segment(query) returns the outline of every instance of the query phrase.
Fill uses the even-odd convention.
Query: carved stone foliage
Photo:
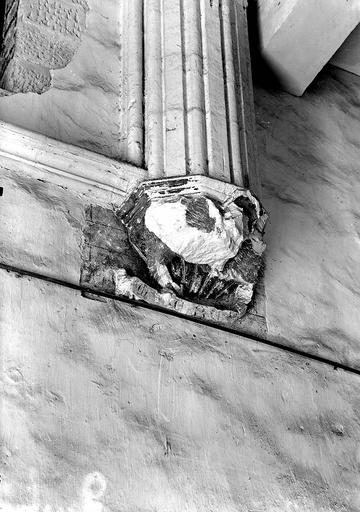
[[[150,281],[146,282],[141,275],[131,276],[123,269],[115,272],[117,293],[136,297],[134,286],[139,286],[139,279],[143,280],[148,294],[154,295],[151,300],[166,306],[178,298],[184,302],[200,304],[206,307],[235,312],[240,316],[244,315],[252,298],[262,264],[262,256],[266,246],[262,239],[267,215],[257,199],[249,190],[202,176],[189,176],[180,178],[162,179],[145,182],[135,189],[117,212],[117,216],[125,226],[130,244],[147,267]]]

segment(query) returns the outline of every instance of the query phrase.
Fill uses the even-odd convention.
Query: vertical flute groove
[[[164,123],[163,72],[163,48],[161,10],[161,0],[146,0],[145,9],[145,108],[145,164],[149,172],[151,178],[163,177],[165,168],[164,161]]]
[[[124,78],[126,71],[126,57],[127,53],[126,48],[126,37],[127,33],[126,28],[126,14],[127,2],[123,1],[120,5],[120,32],[122,36],[122,41],[120,49],[120,77],[119,81],[120,85],[119,112],[119,146],[121,158],[127,160],[127,136],[128,132],[127,119],[125,113],[125,107],[127,95],[126,84]]]
[[[231,2],[228,0],[221,0],[221,15],[223,62],[225,91],[226,105],[226,114],[228,135],[229,153],[229,158],[232,182],[237,185],[244,185],[242,173],[243,167],[241,162],[240,139],[240,130],[241,122],[239,114],[239,100],[238,89],[241,88],[239,77],[235,72],[234,52],[238,50],[238,46],[239,42],[235,34],[232,33],[232,23],[231,19],[235,17],[235,9],[231,11]]]
[[[128,142],[127,146],[128,156],[128,160],[139,166],[143,166],[143,141],[144,137],[143,116],[143,54],[143,0],[128,0],[128,49],[128,54],[130,57],[127,61],[128,85],[127,111],[128,127]]]
[[[246,0],[236,0],[233,5],[234,11],[232,28],[234,33],[233,37],[237,44],[234,48],[236,52],[235,67],[237,81],[238,85],[237,89],[238,95],[238,112],[240,131],[240,149],[242,169],[242,174],[245,187],[250,188],[261,198],[261,186],[257,158],[256,143],[255,118],[250,57],[246,11],[247,4]]]
[[[206,128],[206,140],[208,165],[207,166],[207,175],[211,175],[214,166],[211,131],[211,107],[210,103],[209,78],[208,53],[207,45],[206,26],[206,0],[200,0],[201,35],[203,60],[202,71],[202,76],[204,91],[204,96]]]
[[[231,126],[230,125],[229,98],[228,84],[227,71],[227,58],[225,38],[224,29],[224,24],[223,1],[221,0],[219,2],[220,35],[220,42],[222,59],[223,77],[224,96],[225,102],[225,106],[226,128],[227,132],[228,152],[229,162],[230,180],[233,184],[234,180],[232,150]]]
[[[165,31],[164,8],[164,0],[160,0],[160,15],[161,37],[161,81],[162,85],[161,89],[162,97],[162,125],[163,165],[163,174],[167,175],[166,174],[167,166],[167,147],[166,128],[167,124],[166,105],[166,97],[167,93],[166,89],[165,72]]]
[[[179,0],[180,4],[180,16],[181,38],[182,67],[183,96],[183,105],[184,127],[185,160],[185,170],[186,174],[191,174],[191,168],[189,150],[189,127],[188,104],[188,94],[187,71],[187,66],[185,25],[184,0]]]
[[[207,160],[207,135],[205,113],[205,102],[202,41],[201,14],[199,2],[195,2],[192,0],[181,0],[182,4],[183,20],[183,26],[184,60],[183,69],[186,91],[186,127],[188,158],[187,159],[187,172],[191,174],[207,174],[208,161]]]
[[[238,98],[239,114],[242,132],[242,136],[241,140],[242,144],[242,149],[241,154],[243,178],[244,185],[248,187],[249,161],[249,151],[247,141],[247,120],[245,114],[245,106],[246,102],[244,94],[244,84],[242,78],[242,61],[239,46],[241,39],[239,24],[239,14],[235,7],[234,18],[234,23],[236,43],[237,69],[239,78],[238,81]]]

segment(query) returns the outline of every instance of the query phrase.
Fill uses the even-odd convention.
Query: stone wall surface
[[[119,511],[226,512],[244,511],[289,512],[357,512],[360,506],[360,459],[359,376],[314,361],[188,321],[110,300],[104,302],[86,299],[76,290],[0,270],[1,303],[0,324],[2,345],[1,380],[1,508],[7,512],[115,512]]]
[[[70,289],[79,285],[87,254],[99,254],[100,271],[126,257],[124,233],[114,227],[114,212],[134,186],[145,178],[144,170],[1,125],[0,264],[64,282],[60,285],[12,271],[0,270],[1,408],[0,428],[2,453],[0,508],[7,512],[66,512],[169,511],[356,512],[360,510],[360,483],[359,374],[336,370],[336,362],[360,370],[359,317],[359,171],[359,77],[329,68],[300,100],[275,90],[256,89],[257,122],[265,208],[271,213],[267,234],[268,251],[265,275],[267,336],[288,347],[334,360],[335,367],[234,334],[156,311]],[[257,323],[239,329],[265,337]],[[83,85],[76,96],[81,105],[91,87]],[[10,107],[12,101],[22,102],[22,94],[1,99]],[[25,95],[35,101],[55,93],[53,88],[42,95]],[[97,141],[102,128],[100,120],[92,129]],[[67,138],[80,144],[71,124]],[[106,290],[106,273],[98,286]],[[58,105],[73,94],[68,90]],[[99,115],[99,105],[94,103],[94,114]],[[56,73],[70,73],[69,67]]]
[[[258,310],[256,302],[250,324],[241,323],[238,327],[241,331],[261,336],[298,349],[358,368],[360,364],[359,332],[360,328],[358,280],[360,256],[359,251],[359,186],[358,167],[360,147],[357,135],[360,122],[357,106],[359,102],[359,77],[328,67],[314,85],[301,99],[273,90],[256,89],[256,105],[258,113],[258,134],[260,161],[264,183],[264,204],[271,217],[266,233],[267,251],[264,280],[266,297]],[[83,265],[92,272],[83,274],[83,280],[111,292],[104,275],[109,267],[116,265],[120,247],[125,247],[123,234],[118,238],[118,232],[112,228],[114,220],[98,219],[91,227],[87,219],[87,208],[91,205],[103,207],[111,213],[122,201],[135,182],[127,185],[123,178],[121,189],[100,189],[96,186],[66,179],[35,165],[26,166],[23,161],[15,161],[8,156],[3,162],[2,180],[4,191],[0,207],[4,219],[1,232],[1,262],[79,284]],[[102,162],[104,180],[115,185],[115,176],[105,172],[107,163]],[[144,176],[140,171],[128,166],[128,177],[138,175],[139,182]],[[84,248],[84,239],[92,240],[88,244],[101,248],[88,252]],[[97,163],[87,159],[83,169],[92,167],[95,177]],[[51,154],[58,146],[54,143],[46,148],[46,154]],[[12,152],[15,142],[6,141],[1,149],[9,147]],[[74,149],[61,146],[61,150],[71,155]],[[41,148],[28,138],[26,144]],[[23,147],[26,139],[20,139]]]
[[[256,89],[256,101],[260,167],[262,172],[264,205],[271,214],[267,230],[267,263],[265,273],[268,333],[295,343],[300,348],[320,354],[325,348],[359,367],[360,298],[359,289],[360,263],[360,175],[359,171],[360,153],[360,78],[329,66],[301,99],[273,90]]]
[[[11,93],[20,93],[32,92],[40,94],[49,89],[51,85],[51,70],[63,68],[70,62],[80,43],[80,38],[86,24],[87,3],[83,0],[62,1],[52,0],[21,0],[17,2],[9,2],[10,7],[5,15],[4,40],[5,65],[1,74],[0,87]]]
[[[122,99],[123,95],[121,53],[121,33],[122,13],[118,2],[114,0],[89,0],[89,2],[70,0],[58,2],[54,0],[22,0],[19,10],[21,17],[17,38],[19,63],[14,62],[15,71],[22,80],[28,79],[28,84],[17,83],[14,75],[9,88],[16,86],[14,91],[31,91],[0,97],[0,120],[12,123],[66,142],[72,143],[115,158],[127,158],[120,140]]]
[[[22,0],[19,5],[15,32],[7,35],[5,49],[13,50],[0,84],[0,119],[7,122],[146,168],[151,178],[192,174],[203,174],[242,186],[251,186],[260,196],[260,181],[256,167],[253,100],[245,0],[204,0],[195,2],[191,0],[149,0],[98,1],[94,0]]]

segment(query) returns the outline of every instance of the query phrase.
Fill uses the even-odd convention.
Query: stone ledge
[[[124,162],[120,162],[82,148],[58,141],[0,121],[0,158],[4,157],[9,159],[26,163],[52,175],[52,181],[67,179],[85,183],[93,187],[110,191],[115,194],[124,195],[134,186],[146,179],[147,171]]]

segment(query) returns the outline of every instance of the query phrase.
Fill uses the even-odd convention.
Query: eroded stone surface
[[[65,142],[71,143],[111,157],[128,160],[128,156],[122,147],[120,136],[127,137],[127,131],[121,129],[120,111],[124,92],[121,79],[123,73],[122,64],[119,58],[121,47],[120,7],[118,0],[87,0],[88,9],[86,16],[85,28],[78,37],[67,36],[66,32],[58,33],[39,25],[39,32],[46,31],[48,36],[57,36],[59,42],[68,41],[71,49],[76,49],[66,66],[57,68],[51,62],[51,87],[41,94],[24,93],[8,94],[0,98],[0,116],[1,120],[11,123]],[[42,53],[44,45],[37,35],[35,49]],[[60,55],[68,54],[68,46],[64,47]],[[49,37],[46,48],[51,47],[52,37]],[[84,4],[80,4],[77,9],[82,9]],[[33,46],[28,52],[35,51]],[[59,2],[64,7],[66,2]]]
[[[2,88],[12,93],[19,93],[34,92],[40,94],[49,89],[51,85],[51,72],[55,69],[64,68],[71,60],[80,43],[80,37],[86,25],[87,4],[85,0],[50,0],[12,1],[8,0],[6,5],[5,20],[3,32],[4,37],[0,84]]]
[[[80,284],[86,288],[125,297],[175,311],[184,315],[201,319],[218,325],[229,326],[238,329],[242,332],[265,336],[267,331],[265,316],[263,282],[261,278],[256,288],[254,296],[245,316],[240,315],[233,311],[207,306],[178,297],[175,293],[169,290],[164,292],[157,289],[157,284],[150,274],[146,264],[129,242],[125,228],[122,223],[118,221],[114,208],[105,208],[94,204],[86,208],[86,224],[83,231],[82,258]]]
[[[119,217],[126,227],[130,243],[145,262],[150,274],[159,288],[174,293],[179,297],[206,305],[234,311],[243,315],[252,298],[262,261],[262,255],[265,248],[262,237],[266,219],[266,215],[258,201],[249,191],[203,177],[166,180],[156,180],[145,183],[133,192],[118,212]],[[207,180],[215,190],[219,186],[218,193],[206,191]]]

